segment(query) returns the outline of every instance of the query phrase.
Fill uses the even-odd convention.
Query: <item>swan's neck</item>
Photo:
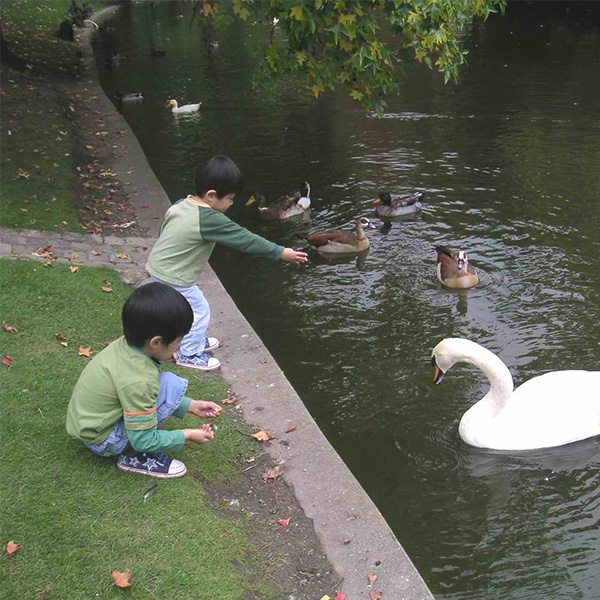
[[[514,387],[513,380],[509,370],[500,358],[491,352],[484,348],[478,347],[477,352],[466,358],[466,362],[472,364],[480,369],[485,375],[489,381],[490,385],[489,393],[480,401],[486,404],[492,414],[496,414],[503,409],[512,394]]]

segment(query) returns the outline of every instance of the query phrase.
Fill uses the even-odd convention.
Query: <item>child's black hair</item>
[[[162,337],[163,344],[168,345],[177,338],[188,333],[193,323],[193,311],[188,301],[180,292],[165,284],[157,282],[153,282],[139,287],[129,296],[124,305],[122,312],[123,329],[126,340],[130,345],[140,348],[153,337],[158,336]]]
[[[196,172],[195,182],[196,196],[203,197],[208,190],[215,190],[218,198],[220,199],[229,194],[239,194],[243,188],[244,180],[241,172],[233,160],[225,156],[217,155],[204,164],[199,165]]]

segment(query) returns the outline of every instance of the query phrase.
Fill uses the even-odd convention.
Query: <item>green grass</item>
[[[273,597],[254,576],[265,559],[257,555],[246,534],[246,524],[225,519],[212,510],[203,483],[231,478],[235,473],[234,458],[252,449],[248,437],[237,431],[241,426],[226,412],[219,419],[214,441],[205,446],[186,447],[178,456],[188,466],[188,475],[182,479],[159,482],[157,490],[145,504],[141,496],[156,480],[119,472],[113,460],[98,457],[66,435],[64,424],[68,400],[79,374],[90,359],[78,355],[79,346],[90,347],[96,353],[121,334],[120,311],[130,289],[120,284],[114,270],[82,267],[81,271],[72,275],[65,264],[47,268],[34,261],[0,261],[1,309],[0,320],[18,328],[17,334],[0,331],[0,354],[13,358],[13,367],[0,366],[2,383],[0,393],[2,443],[1,447],[0,514],[2,546],[12,539],[22,548],[14,556],[0,555],[0,586],[4,598],[36,598],[49,582],[53,588],[50,597],[77,600],[124,598],[174,600],[209,598],[233,600],[254,592]],[[189,393],[192,397],[220,400],[228,387],[221,378],[191,375]],[[132,588],[126,592],[113,586],[109,571],[132,571]],[[168,427],[194,426],[199,420],[190,415],[183,422],[173,418]],[[107,278],[115,292],[105,294],[98,289]],[[66,349],[54,336],[57,332],[68,338]]]

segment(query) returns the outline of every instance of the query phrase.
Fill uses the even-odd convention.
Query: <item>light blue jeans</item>
[[[157,420],[159,425],[166,421],[179,406],[185,394],[189,382],[171,372],[160,373],[160,384],[159,393],[156,400],[157,406]],[[125,450],[128,445],[129,441],[123,418],[120,419],[114,426],[106,439],[100,444],[92,444],[86,446],[93,452],[101,456],[109,456],[121,454]]]
[[[183,337],[179,349],[179,354],[186,356],[193,356],[202,354],[204,352],[206,335],[210,320],[210,308],[208,303],[200,288],[196,285],[188,287],[178,286],[168,283],[151,276],[151,281],[166,284],[180,292],[188,301],[192,307],[194,318],[192,326],[188,334]]]

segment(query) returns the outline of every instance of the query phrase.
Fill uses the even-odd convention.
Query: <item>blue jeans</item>
[[[156,400],[157,408],[157,420],[159,425],[166,421],[179,406],[187,389],[188,381],[170,372],[160,373],[160,384],[159,393]],[[86,445],[93,452],[101,456],[109,456],[121,454],[126,448],[129,442],[127,431],[124,424],[124,420],[120,419],[114,426],[105,440],[99,444]]]
[[[189,333],[182,338],[179,349],[180,354],[186,356],[191,356],[200,355],[204,351],[206,335],[210,319],[210,307],[204,295],[197,285],[186,287],[173,285],[151,276],[151,281],[166,284],[180,292],[188,301],[192,307],[194,319]]]

